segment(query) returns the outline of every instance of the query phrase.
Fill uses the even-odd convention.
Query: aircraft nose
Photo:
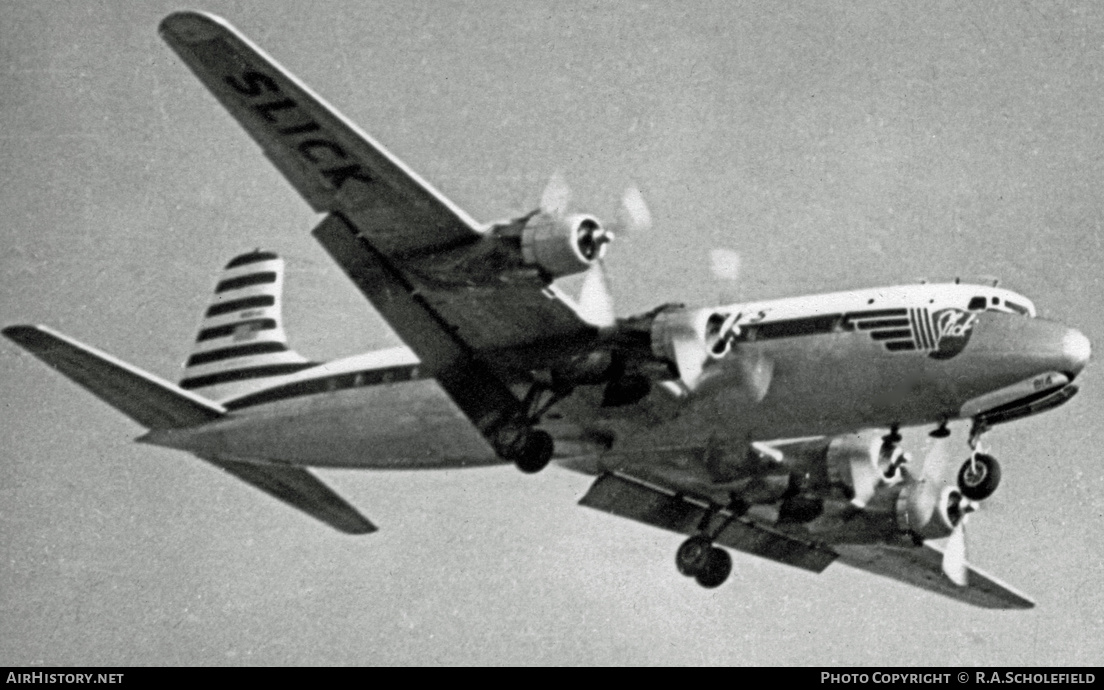
[[[1066,372],[1073,377],[1080,373],[1091,357],[1091,344],[1087,337],[1078,330],[1070,328],[1066,330],[1061,342],[1062,356],[1066,364]]]

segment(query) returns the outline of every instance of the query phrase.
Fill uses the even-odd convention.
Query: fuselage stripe
[[[913,334],[912,330],[907,328],[903,329],[900,329],[871,332],[871,336],[875,341],[905,339],[909,339],[911,341]]]
[[[289,383],[224,402],[226,408],[232,410],[293,398],[338,391],[356,387],[371,386],[415,380],[418,376],[418,365],[401,365],[393,367],[338,374]]]
[[[233,381],[237,381],[258,378],[281,376],[298,372],[319,365],[313,361],[303,363],[293,363],[259,366],[233,370],[202,376],[183,379],[180,383],[180,387],[188,390]]]
[[[910,309],[910,319],[916,342],[921,349],[927,349],[928,346],[921,327],[917,309]]]
[[[933,324],[927,309],[925,307],[924,312],[923,324],[927,333],[930,344],[930,349],[935,349],[939,346],[936,338]]]
[[[869,330],[883,328],[902,327],[906,327],[910,325],[909,319],[901,318],[895,318],[891,319],[883,319],[858,322],[857,327],[861,330]]]

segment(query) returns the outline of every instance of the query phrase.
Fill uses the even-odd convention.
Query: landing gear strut
[[[716,508],[708,511],[699,527],[700,533],[691,537],[682,543],[676,553],[676,567],[682,575],[693,578],[703,587],[711,589],[719,586],[730,576],[732,569],[732,560],[728,551],[712,545],[715,539],[737,515],[737,511],[730,507],[731,515],[720,523],[719,527],[708,531],[709,526],[718,512]]]
[[[530,389],[523,404],[526,412],[519,420],[504,426],[495,434],[494,441],[495,450],[502,457],[513,462],[524,473],[530,474],[539,472],[549,464],[554,452],[554,442],[550,434],[543,430],[532,428],[539,422],[542,415],[558,402],[571,393],[570,389],[549,389],[535,383]],[[547,400],[541,400],[546,392],[551,393]]]
[[[970,433],[969,442],[971,450],[971,456],[962,466],[958,474],[957,482],[960,490],[966,498],[977,501],[984,500],[993,494],[999,485],[1001,478],[1001,469],[997,460],[993,456],[979,452],[980,438],[989,428],[982,423],[975,421]]]

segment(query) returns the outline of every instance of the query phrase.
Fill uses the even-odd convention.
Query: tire
[[[714,547],[709,550],[709,556],[704,568],[695,578],[699,585],[705,588],[710,589],[718,587],[727,580],[732,570],[732,560],[730,554],[724,549]]]
[[[976,473],[973,469],[971,460],[967,460],[960,469],[957,480],[959,489],[966,498],[977,501],[984,500],[993,494],[999,485],[1001,478],[1001,469],[999,463],[994,457],[979,453],[975,457],[977,468]]]
[[[520,444],[514,461],[516,465],[523,473],[530,474],[541,472],[549,463],[554,453],[554,442],[550,434],[542,430],[532,430],[527,433]]]
[[[681,544],[676,553],[676,565],[679,572],[683,575],[689,577],[696,577],[708,564],[712,547],[709,540],[702,536],[696,536],[688,539]]]

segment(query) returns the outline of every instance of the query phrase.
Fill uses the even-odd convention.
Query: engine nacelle
[[[672,308],[655,314],[650,327],[650,337],[652,353],[658,357],[678,364],[681,357],[685,358],[687,353],[679,350],[692,347],[699,358],[704,360],[707,349],[707,334],[712,309],[698,309]]]
[[[900,467],[909,457],[896,445],[887,446],[879,438],[862,434],[851,434],[834,438],[827,449],[826,460],[829,478],[832,483],[848,487],[853,493],[853,502],[860,506],[865,506],[882,486],[899,484],[903,477]]]
[[[909,480],[898,495],[896,505],[897,521],[898,527],[904,531],[911,532],[925,539],[948,537],[964,516],[963,504],[965,500],[960,491],[956,488],[923,480],[915,481]]]
[[[527,221],[521,233],[521,253],[524,264],[537,267],[553,278],[580,273],[586,270],[605,255],[607,245],[612,239],[612,233],[608,232],[595,217],[583,214],[556,217],[542,213],[534,216]]]

